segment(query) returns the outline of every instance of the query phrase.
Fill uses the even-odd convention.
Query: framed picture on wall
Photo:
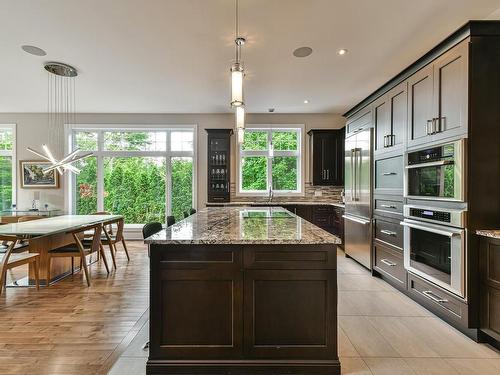
[[[53,189],[59,188],[59,176],[56,170],[45,173],[44,174],[43,169],[51,165],[51,162],[41,161],[24,161],[20,161],[20,168],[21,188],[37,188],[35,189],[48,188],[46,189],[55,188]]]

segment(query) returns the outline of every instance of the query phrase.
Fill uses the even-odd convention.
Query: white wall
[[[87,124],[121,124],[142,125],[146,126],[151,124],[172,125],[198,125],[197,150],[198,163],[197,192],[198,207],[204,207],[207,196],[207,173],[206,169],[207,159],[207,138],[205,129],[214,128],[234,128],[234,114],[223,114],[84,114],[77,114],[76,123]],[[42,113],[0,113],[0,124],[17,124],[17,151],[18,169],[20,160],[37,160],[25,147],[41,149],[41,144],[45,143],[49,145],[57,158],[62,156],[64,151],[64,132],[62,120],[59,127],[47,127],[47,115]],[[345,122],[342,116],[334,114],[250,114],[245,117],[248,124],[304,124],[306,131],[318,128],[340,128],[344,126]],[[48,203],[51,207],[64,208],[64,181],[60,181],[62,186],[58,189],[47,189],[41,190],[41,204]],[[17,190],[17,206],[22,209],[30,207],[33,196],[33,190],[21,189],[18,181]],[[305,182],[309,182],[309,140],[307,136],[306,141],[306,167],[304,173]],[[236,164],[234,159],[236,142],[233,136],[232,159],[232,181],[236,173]]]

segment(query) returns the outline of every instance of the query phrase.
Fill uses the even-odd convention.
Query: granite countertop
[[[216,207],[225,206],[223,207],[238,206],[265,206],[298,205],[310,205],[333,206],[343,208],[345,208],[345,204],[338,202],[313,201],[287,201],[283,202],[279,201],[263,202],[253,201],[255,202],[236,201],[231,202],[222,202],[218,203],[214,202],[207,202],[206,205],[208,207],[212,206]]]
[[[341,244],[340,238],[331,234],[309,222],[282,208],[218,207],[209,207],[199,211],[195,214],[145,239],[145,244]],[[255,216],[280,215],[285,217],[244,217],[249,213]]]
[[[477,229],[476,234],[479,235],[496,239],[500,239],[500,230],[478,230]]]

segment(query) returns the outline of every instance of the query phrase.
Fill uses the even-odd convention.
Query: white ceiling
[[[43,62],[53,60],[68,63],[77,67],[80,73],[77,79],[77,108],[78,112],[191,113],[217,113],[229,111],[229,67],[234,55],[234,0],[0,0],[0,112],[44,112],[47,107],[47,73],[42,69]],[[468,20],[485,18],[500,7],[499,0],[240,0],[240,18],[241,32],[248,40],[242,53],[247,70],[245,89],[248,112],[266,112],[271,106],[281,113],[342,112],[358,102]],[[28,55],[19,47],[30,43],[47,51],[46,57]],[[311,46],[314,51],[310,57],[299,59],[292,56],[292,51],[299,46]],[[337,56],[338,48],[347,48],[350,52],[344,57]]]

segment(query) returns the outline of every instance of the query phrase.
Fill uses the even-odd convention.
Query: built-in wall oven
[[[464,156],[465,148],[465,139],[461,140],[407,153],[406,157],[405,176],[405,185],[404,187],[405,197],[418,199],[455,201],[464,202],[465,198],[465,160]]]
[[[404,212],[405,219],[401,223],[404,227],[404,265],[407,270],[461,297],[466,299],[466,281],[465,272],[466,248],[465,211],[461,210],[428,207],[413,205],[404,205]],[[437,297],[429,290],[428,297],[432,299]]]

